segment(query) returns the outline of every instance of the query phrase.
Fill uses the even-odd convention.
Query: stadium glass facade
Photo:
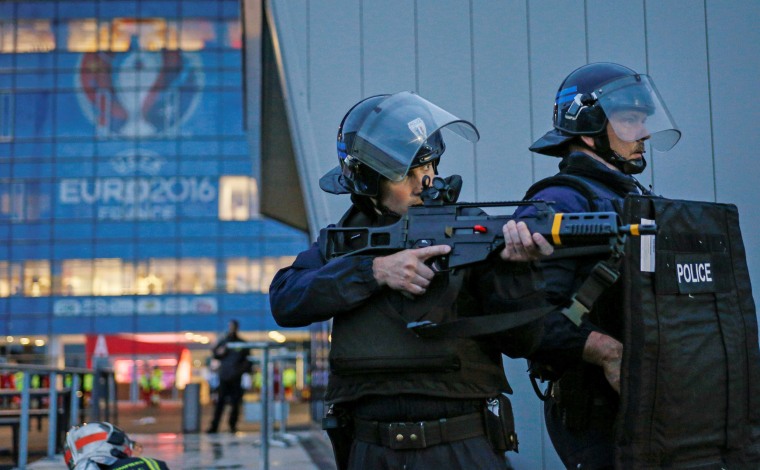
[[[272,275],[308,244],[307,235],[258,215],[258,143],[244,129],[243,55],[239,0],[125,1],[110,0],[22,1],[0,1],[0,239],[6,241],[0,245],[0,343],[22,335],[102,334],[223,330],[229,318],[239,318],[243,330],[274,330],[266,294]]]

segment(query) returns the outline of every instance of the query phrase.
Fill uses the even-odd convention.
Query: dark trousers
[[[467,439],[456,440],[420,449],[408,450],[396,450],[377,444],[354,440],[351,446],[348,466],[348,470],[432,470],[505,470],[509,468],[505,454],[493,450],[487,437],[483,435]],[[455,399],[414,395],[397,395],[395,396],[373,396],[365,397],[353,405],[353,413],[358,418],[371,421],[392,422],[408,422],[427,421],[482,412],[484,399]]]
[[[481,436],[468,439],[441,444],[418,450],[395,450],[382,446],[355,440],[352,445],[349,461],[348,470],[363,470],[367,469],[380,470],[427,470],[431,469],[464,470],[504,470],[508,469],[506,457],[501,453],[494,452],[485,436]]]
[[[561,409],[557,402],[550,398],[545,403],[545,420],[548,433],[555,449],[566,468],[571,469],[594,470],[612,470],[614,463],[614,431],[613,420],[615,410],[610,410],[610,419],[602,422],[589,422],[587,428],[580,430],[571,430],[565,426]]]
[[[240,383],[240,378],[229,380],[220,380],[219,386],[217,390],[218,394],[217,401],[215,405],[212,422],[209,430],[215,432],[217,431],[224,409],[226,403],[229,403],[231,408],[228,419],[229,429],[234,432],[236,429],[239,413],[240,405],[242,401],[243,394],[243,390]]]

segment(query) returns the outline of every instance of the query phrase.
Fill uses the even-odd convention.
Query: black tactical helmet
[[[574,137],[583,135],[606,138],[606,126],[609,121],[620,138],[629,141],[651,138],[652,145],[658,150],[666,151],[673,147],[680,137],[680,132],[675,125],[651,78],[646,75],[638,74],[630,68],[614,63],[594,63],[580,67],[567,76],[560,86],[555,99],[553,122],[554,128],[533,144],[529,150],[542,154],[561,157],[567,152],[566,146]],[[647,114],[646,124],[639,132],[627,133],[617,127],[614,120],[608,121],[609,117],[622,110],[635,110]]]
[[[437,169],[437,164],[446,147],[439,128],[449,125],[472,128],[477,137],[477,130],[469,123],[462,121],[413,93],[403,92],[392,95],[378,95],[367,98],[354,105],[341,120],[337,136],[337,151],[340,165],[320,178],[320,186],[324,191],[336,194],[350,193],[362,196],[377,196],[381,176],[393,181],[402,179],[410,168],[432,163]],[[452,129],[464,136],[467,131]],[[406,153],[411,147],[412,153]]]

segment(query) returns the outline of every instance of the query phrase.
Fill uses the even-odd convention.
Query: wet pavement
[[[248,421],[241,416],[237,433],[228,433],[224,419],[217,434],[182,434],[181,402],[164,401],[159,408],[120,402],[117,422],[133,440],[143,445],[143,455],[166,461],[171,470],[258,469],[264,468],[260,443],[260,423]],[[323,431],[319,430],[309,417],[309,403],[292,403],[287,421],[285,440],[277,431],[269,447],[269,469],[316,470],[334,470],[335,466],[329,442]],[[65,469],[62,454],[51,458],[46,457],[47,430],[44,421],[40,429],[33,425],[30,431],[30,451],[27,468],[36,470]],[[6,448],[10,443],[10,429],[0,429],[0,470],[13,468]],[[211,406],[202,406],[201,430],[210,422]]]
[[[130,436],[144,446],[143,455],[165,461],[171,470],[183,469],[189,470],[254,469],[264,468],[262,460],[258,432],[239,432],[234,434],[224,433],[210,435],[204,434],[176,434],[170,433],[148,434],[135,434]],[[320,431],[298,431],[291,433],[293,444],[285,446],[282,442],[274,441],[269,450],[269,469],[310,470],[320,470],[335,469],[334,464],[326,461],[329,443],[323,441]],[[44,458],[30,464],[27,468],[37,470],[59,469],[66,468],[62,456],[58,455],[53,459]]]

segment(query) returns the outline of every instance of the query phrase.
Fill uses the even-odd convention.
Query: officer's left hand
[[[500,254],[501,258],[506,261],[529,261],[536,260],[553,253],[554,249],[552,245],[541,235],[537,233],[531,234],[524,221],[517,223],[511,219],[503,228],[505,247]]]

